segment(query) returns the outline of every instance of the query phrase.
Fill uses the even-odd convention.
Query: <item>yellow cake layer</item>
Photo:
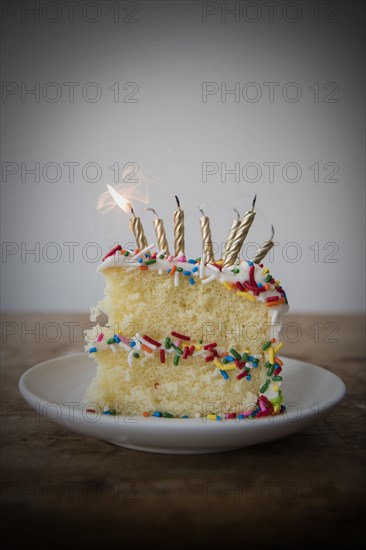
[[[106,405],[122,414],[134,415],[157,410],[171,413],[178,416],[198,414],[203,417],[209,413],[222,414],[226,412],[239,412],[253,409],[258,395],[258,391],[264,376],[263,370],[259,367],[251,369],[252,380],[237,380],[236,375],[241,372],[237,369],[227,381],[222,377],[213,363],[206,363],[199,357],[185,360],[181,359],[179,365],[175,366],[170,356],[167,363],[161,364],[158,357],[141,357],[130,367],[120,353],[114,353],[108,350],[95,354],[98,364],[97,375],[88,390],[85,399],[92,406],[96,404],[101,408]]]
[[[130,337],[139,332],[158,339],[169,335],[172,330],[190,336],[192,340],[203,339],[206,343],[214,341],[228,349],[232,347],[249,348],[252,353],[260,353],[262,344],[270,338],[271,311],[260,301],[253,302],[237,296],[236,291],[227,289],[223,284],[216,280],[204,286],[199,279],[195,285],[190,285],[187,277],[182,276],[179,287],[174,287],[174,278],[166,274],[159,275],[157,271],[129,271],[118,268],[110,268],[102,272],[106,280],[105,299],[98,305],[108,316],[110,326]]]

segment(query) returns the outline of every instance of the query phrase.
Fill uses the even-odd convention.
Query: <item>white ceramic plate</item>
[[[162,453],[185,454],[212,453],[240,448],[288,436],[315,424],[331,410],[345,395],[345,387],[342,381],[334,374],[322,368],[297,360],[286,358],[283,392],[285,397],[286,413],[273,417],[264,417],[256,419],[213,421],[202,419],[173,419],[137,416],[114,416],[89,413],[83,403],[83,396],[96,371],[96,365],[85,353],[56,358],[39,364],[23,374],[19,382],[19,388],[25,400],[43,416],[81,434],[101,439],[123,447],[139,450]]]

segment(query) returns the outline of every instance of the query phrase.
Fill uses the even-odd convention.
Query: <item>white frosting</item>
[[[166,255],[162,260],[157,255],[156,262],[148,265],[149,270],[167,273],[174,265],[183,269],[181,273],[175,273],[174,278],[175,286],[178,286],[178,281],[183,272],[191,271],[190,278],[191,277],[199,276],[204,285],[216,280],[222,283],[233,283],[249,281],[249,274],[251,266],[248,262],[244,260],[221,270],[210,262],[203,266],[203,263],[192,264],[187,261],[181,261],[179,257],[168,260]],[[143,256],[142,250],[139,254],[126,256],[118,252],[107,258],[98,266],[97,271],[104,271],[110,268],[117,267],[131,270],[143,266],[144,262],[140,263],[135,260]],[[256,299],[263,302],[270,297],[282,297],[273,284],[266,283],[265,279],[268,273],[263,273],[264,269],[255,263],[254,266],[254,279],[258,285],[270,284],[268,290],[260,292]],[[290,309],[287,304],[283,303],[269,307],[272,312],[272,323],[275,324],[279,323],[279,317]],[[146,250],[151,250],[154,245],[149,245]],[[254,291],[249,290],[249,293],[254,296]],[[198,268],[196,272],[192,272],[194,267]],[[233,273],[234,269],[238,270],[238,273]],[[194,282],[199,285],[199,280]]]

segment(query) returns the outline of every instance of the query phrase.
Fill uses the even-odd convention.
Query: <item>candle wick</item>
[[[134,210],[131,203],[129,203],[130,210],[134,218],[135,216],[136,218]]]
[[[271,236],[271,240],[273,240],[274,236],[274,227],[272,223],[271,228],[272,232]]]
[[[255,194],[252,204],[252,210],[253,212],[255,207],[257,196],[257,194]]]
[[[205,216],[204,212],[200,207],[199,210],[201,212],[202,216]]]
[[[147,208],[147,209],[144,210],[146,211],[150,211],[154,213],[157,218],[159,217],[157,211],[156,213],[155,209],[151,208]]]
[[[233,208],[234,212],[238,215],[237,216],[238,221],[240,221],[241,217],[240,218],[240,214],[238,210],[234,208],[234,210]]]
[[[180,208],[180,202],[178,196],[175,195],[175,197],[179,210]]]

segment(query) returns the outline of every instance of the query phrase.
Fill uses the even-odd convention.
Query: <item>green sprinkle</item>
[[[272,376],[273,373],[275,368],[275,365],[270,365],[270,367],[268,369],[267,374],[268,376]]]
[[[177,354],[178,355],[175,355],[174,360],[174,364],[176,367],[179,363],[180,357],[181,356]]]
[[[159,258],[160,259],[164,259],[164,255],[160,255]]]
[[[124,253],[125,258],[126,257],[130,255],[128,254],[130,254],[128,250]]]
[[[174,418],[174,415],[167,412],[163,412],[162,415],[162,417],[167,418]]]
[[[265,279],[265,283],[266,281],[267,283],[271,281],[272,280],[272,276],[269,274],[268,274]]]
[[[183,272],[183,268],[179,267],[177,267],[177,271],[179,272]]]
[[[114,338],[111,338],[107,340],[107,344],[109,345],[115,343],[116,343]]]
[[[111,409],[109,412],[110,415],[116,415],[117,413],[118,412],[114,409]]]
[[[232,348],[229,350],[232,355],[238,360],[240,361],[241,359],[241,355],[233,348]]]
[[[148,265],[156,263],[156,259],[153,259],[145,261],[145,265]]]
[[[271,365],[271,364],[268,360],[265,364],[265,367],[268,369]]]
[[[199,344],[202,344],[204,342],[202,341],[204,340],[200,339],[198,340]]]
[[[170,345],[171,343],[171,347],[175,348],[174,349],[177,353],[177,354],[181,355],[183,354],[183,350],[182,350],[176,346],[176,345],[171,342]]]
[[[231,269],[232,273],[236,274],[239,273],[240,270],[236,268],[235,267],[232,271]]]
[[[244,361],[248,361],[249,359],[249,355],[246,353],[243,354],[243,359]]]
[[[165,340],[165,347],[166,349],[170,349],[172,347],[171,344],[170,337],[166,337]]]
[[[138,358],[140,357],[140,354],[136,352],[134,352],[133,355],[133,357]]]
[[[271,379],[274,381],[282,381],[283,379],[283,377],[279,376],[275,376]]]
[[[267,341],[262,347],[262,350],[264,350],[268,349],[271,345],[271,341]]]
[[[269,381],[267,380],[260,389],[260,393],[262,393],[266,392],[266,389],[267,391],[269,385]]]

